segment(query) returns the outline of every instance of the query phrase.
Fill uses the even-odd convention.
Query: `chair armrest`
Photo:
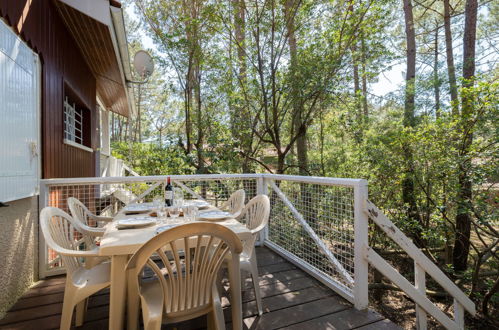
[[[114,218],[112,217],[103,216],[91,215],[90,217],[95,220],[98,221],[109,222],[113,221]]]
[[[105,228],[99,227],[101,228],[97,227],[93,228],[94,227],[87,227],[86,225],[86,228],[82,228],[82,231],[84,231],[84,233],[90,236],[97,237],[99,237],[103,236],[105,232]]]
[[[60,255],[75,257],[96,257],[100,256],[99,253],[99,249],[97,248],[91,250],[85,251],[72,250],[63,248],[59,246],[50,246],[50,248]]]
[[[94,237],[103,236],[105,231],[105,228],[99,227],[91,227],[79,222],[78,223],[74,223],[75,227],[84,234],[90,236]]]
[[[260,231],[264,229],[267,224],[266,223],[262,223],[264,224],[261,224],[257,227],[251,230],[250,229],[251,234],[256,234],[260,232]]]

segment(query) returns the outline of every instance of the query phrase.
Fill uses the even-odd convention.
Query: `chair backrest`
[[[79,231],[83,233],[86,244],[90,247],[95,247],[94,239],[90,236],[88,234],[85,227],[95,227],[94,223],[90,223],[89,219],[90,220],[93,214],[81,201],[74,197],[68,197],[67,201],[71,214],[76,221],[80,222],[75,224]],[[79,225],[82,224],[83,226]]]
[[[245,199],[246,195],[244,189],[239,189],[230,196],[228,200],[224,203],[224,206],[227,210],[229,212],[235,217],[239,216],[244,207]]]
[[[267,195],[257,195],[248,202],[242,211],[240,217],[239,215],[239,220],[245,224],[247,228],[251,231],[253,235],[252,240],[246,240],[244,243],[244,253],[250,256],[253,250],[253,247],[257,238],[258,233],[263,229],[264,229],[268,222],[270,213],[270,201]]]
[[[167,317],[176,317],[187,314],[191,311],[199,311],[209,307],[212,301],[212,292],[218,272],[227,254],[232,254],[231,260],[235,258],[239,261],[239,255],[242,250],[242,243],[236,234],[228,228],[218,224],[210,223],[191,223],[175,227],[159,234],[146,243],[133,255],[127,266],[127,270],[132,277],[134,286],[133,290],[140,290],[142,281],[139,277],[147,266],[155,274],[154,279],[160,281],[163,290],[164,304],[164,311]],[[153,261],[159,256],[162,263]]]
[[[55,207],[45,207],[40,214],[40,226],[45,239],[46,244],[55,251],[68,250],[78,251],[81,250],[83,234],[79,231],[77,226],[75,226],[75,220],[67,213]],[[60,254],[64,265],[67,271],[68,275],[70,275],[82,265],[83,259],[81,258]]]
[[[92,226],[89,222],[89,218],[92,213],[81,201],[74,197],[69,197],[67,200],[68,205],[71,213],[74,218],[82,223],[87,226]]]

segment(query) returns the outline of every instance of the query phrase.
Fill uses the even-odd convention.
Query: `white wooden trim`
[[[341,186],[348,187],[352,187],[360,185],[366,182],[364,179],[337,178],[326,177],[304,176],[289,175],[273,174],[259,174],[264,177],[275,180],[281,180],[298,182],[309,183],[313,183],[327,185]]]
[[[350,284],[354,284],[354,280],[341,264],[326,246],[323,242],[309,225],[300,213],[296,209],[293,205],[287,198],[283,192],[278,188],[274,181],[270,181],[271,186],[278,196],[286,205],[290,210],[294,216],[302,226],[315,242],[319,248],[326,256],[336,269],[341,277]]]
[[[93,149],[80,144],[67,139],[63,139],[64,144],[77,148],[81,149],[88,152],[93,153]]]
[[[475,315],[476,312],[474,303],[448,278],[420,249],[416,247],[414,243],[406,236],[371,202],[367,200],[367,207],[365,211],[374,222],[416,262],[444,289],[454,298],[458,300],[471,315]]]
[[[363,254],[364,250],[368,245],[368,216],[362,211],[365,207],[365,202],[368,198],[367,181],[364,181],[354,188],[354,274],[355,280],[354,285],[355,309],[362,310],[367,308],[369,303],[368,290],[368,277],[369,265]]]
[[[415,261],[414,263],[415,269],[415,288],[424,296],[426,296],[426,274],[423,268]],[[427,315],[425,311],[420,306],[416,304],[416,325],[418,330],[427,330]]]
[[[189,193],[194,197],[201,200],[206,200],[203,197],[196,193],[188,187],[182,182],[178,180],[173,180],[173,182],[183,189],[187,191]]]
[[[350,290],[333,279],[328,275],[319,270],[309,263],[298,257],[271,241],[267,240],[265,242],[265,246],[269,248],[273,251],[280,255],[298,267],[302,270],[309,274],[334,291],[351,303],[354,303],[354,298],[352,293]]]
[[[368,262],[376,268],[409,296],[417,304],[424,310],[435,318],[439,322],[448,329],[453,330],[460,330],[459,326],[437,307],[425,296],[420,293],[412,284],[370,247],[367,247],[367,250],[365,254]]]
[[[164,181],[169,177],[173,180],[184,180],[189,181],[210,180],[233,179],[255,179],[262,176],[260,174],[199,174],[195,175],[172,175],[150,176],[143,176],[137,177],[133,176],[125,177],[120,176],[114,177],[94,177],[72,178],[62,178],[46,179],[40,180],[49,185],[63,185],[86,184],[108,184],[119,183],[142,182],[149,181],[147,182]]]
[[[456,300],[458,299],[454,299],[453,308],[454,306],[454,320],[461,329],[463,329],[465,328],[464,317],[464,310],[462,305]]]
[[[160,184],[161,186],[161,182],[156,182],[144,192],[140,195],[133,199],[132,200],[129,204],[132,204],[142,199],[146,196],[152,191],[158,187]]]
[[[123,164],[123,169],[127,171],[134,176],[141,176],[138,173],[134,171],[128,166],[124,163]]]
[[[268,185],[269,179],[263,178],[265,177],[261,177],[256,179],[257,185],[257,194],[266,195],[268,195]],[[267,225],[260,231],[259,236],[257,243],[258,246],[262,246],[265,245],[265,242],[268,238],[268,233],[269,229]]]

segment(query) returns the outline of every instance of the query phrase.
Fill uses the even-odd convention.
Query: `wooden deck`
[[[263,296],[264,314],[258,318],[251,281],[247,280],[243,293],[244,325],[246,329],[309,329],[313,330],[324,329],[400,329],[395,324],[373,311],[356,311],[351,304],[287,261],[266,248],[257,248],[261,292]],[[0,329],[58,329],[62,307],[65,277],[57,277],[41,281],[34,286],[17,302],[0,322]],[[107,329],[107,325],[109,294],[108,290],[103,290],[90,298],[89,305],[84,324],[80,329]],[[162,328],[166,329],[205,329],[206,318],[197,319]],[[227,299],[223,297],[225,319],[227,323],[227,329],[230,329],[230,307]]]

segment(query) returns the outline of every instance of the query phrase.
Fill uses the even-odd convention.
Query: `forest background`
[[[145,47],[155,58],[155,72],[146,84],[136,85],[137,117],[129,119],[113,115],[111,125],[113,153],[141,175],[157,175],[203,173],[250,173],[263,172],[368,179],[370,198],[476,302],[479,312],[472,324],[498,327],[499,281],[499,216],[498,124],[499,114],[499,1],[482,0],[382,0],[348,1],[338,0],[130,0],[125,2],[128,14],[126,18],[131,55]],[[412,304],[376,272],[371,276],[375,306],[400,324],[406,324],[414,315],[414,308],[401,312],[401,305]],[[400,272],[413,278],[413,266],[404,255],[395,253],[390,256]],[[380,251],[389,245],[373,230],[370,239]],[[453,304],[434,287],[435,296],[445,308]],[[388,81],[387,74],[400,79]]]

